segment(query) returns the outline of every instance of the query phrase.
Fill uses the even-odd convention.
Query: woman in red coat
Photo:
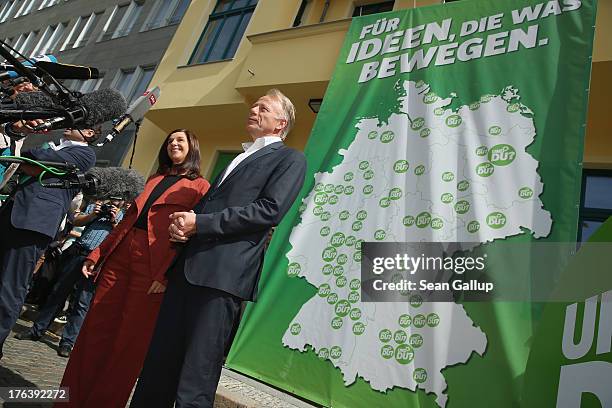
[[[165,273],[175,256],[175,248],[169,240],[168,229],[170,222],[169,215],[174,212],[191,210],[208,190],[210,184],[200,176],[200,156],[198,140],[194,134],[186,129],[179,129],[170,133],[159,150],[159,169],[147,182],[142,194],[137,197],[122,221],[96,250],[92,251],[83,264],[83,273],[87,276],[94,275],[94,268],[99,271],[96,293],[64,374],[61,387],[69,387],[69,406],[80,407],[125,407],[133,387],[142,367],[155,324],[166,283]]]

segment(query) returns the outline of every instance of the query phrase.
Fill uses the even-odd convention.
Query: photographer
[[[48,188],[40,184],[36,177],[32,177],[18,187],[15,193],[0,209],[0,228],[3,233],[0,238],[0,348],[8,336],[19,315],[26,296],[31,275],[38,259],[55,236],[72,200],[78,191],[74,189]],[[67,129],[58,146],[53,145],[50,149],[34,149],[24,152],[23,156],[36,160],[66,163],[76,166],[79,170],[85,172],[95,164],[95,152],[87,145],[99,137],[101,129],[97,129]],[[21,166],[20,170],[31,176],[36,176],[40,171],[32,166]],[[21,130],[19,125],[13,124],[9,131],[16,132]],[[59,178],[51,177],[50,182],[59,182]]]
[[[84,213],[75,216],[74,226],[86,226],[80,237],[62,254],[59,277],[57,282],[40,312],[32,328],[15,336],[18,340],[30,340],[37,341],[43,336],[45,331],[51,323],[58,309],[62,307],[75,286],[74,303],[69,313],[67,323],[63,330],[57,354],[65,358],[69,356],[79,332],[95,290],[93,279],[86,279],[81,273],[81,267],[86,256],[99,245],[119,222],[123,216],[124,200],[120,197],[114,197],[106,201],[97,201],[87,207]]]

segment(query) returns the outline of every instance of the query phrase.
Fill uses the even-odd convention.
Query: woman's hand
[[[95,264],[92,260],[86,259],[83,264],[82,269],[82,274],[87,278],[89,278],[95,273],[93,272]]]
[[[164,293],[166,289],[166,286],[160,282],[158,281],[153,281],[153,282],[147,293],[148,294],[153,294]]]

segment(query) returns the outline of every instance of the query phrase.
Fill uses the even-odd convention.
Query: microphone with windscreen
[[[81,96],[73,107],[69,108],[58,105],[48,96],[42,92],[28,92],[18,94],[15,98],[15,103],[18,107],[17,112],[21,109],[28,110],[28,119],[34,119],[37,108],[46,114],[39,119],[46,119],[44,123],[33,128],[36,131],[66,128],[92,128],[102,123],[121,116],[126,112],[127,102],[119,91],[112,89],[102,89]],[[49,118],[49,109],[57,111],[57,116]],[[15,118],[19,120],[24,118]]]
[[[76,173],[68,174],[65,179],[55,182],[43,182],[43,187],[54,188],[62,188],[66,189],[71,188],[82,190],[84,195],[90,199],[107,199],[115,197],[130,201],[143,192],[145,183],[144,177],[134,170],[130,169],[124,169],[120,167],[94,167],[84,174],[82,173]]]

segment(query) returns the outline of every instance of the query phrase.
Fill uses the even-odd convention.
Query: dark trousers
[[[74,346],[75,342],[88,310],[94,294],[94,286],[93,279],[87,279],[81,274],[82,265],[88,251],[84,250],[75,242],[63,255],[58,279],[40,312],[31,330],[34,335],[41,337],[51,323],[57,312],[64,304],[69,295],[74,291],[74,302],[69,314],[67,323],[63,329],[60,345]]]
[[[36,232],[14,228],[10,221],[11,204],[9,203],[9,208],[0,209],[0,334],[0,350],[19,316],[26,297],[30,280],[36,263],[50,242],[52,238]]]
[[[224,352],[230,340],[234,323],[239,316],[241,303],[240,299],[225,292],[188,283],[181,269],[172,271],[148,353],[130,407],[134,408],[157,407],[173,407],[174,402],[176,408],[191,407],[212,407],[222,367]]]

